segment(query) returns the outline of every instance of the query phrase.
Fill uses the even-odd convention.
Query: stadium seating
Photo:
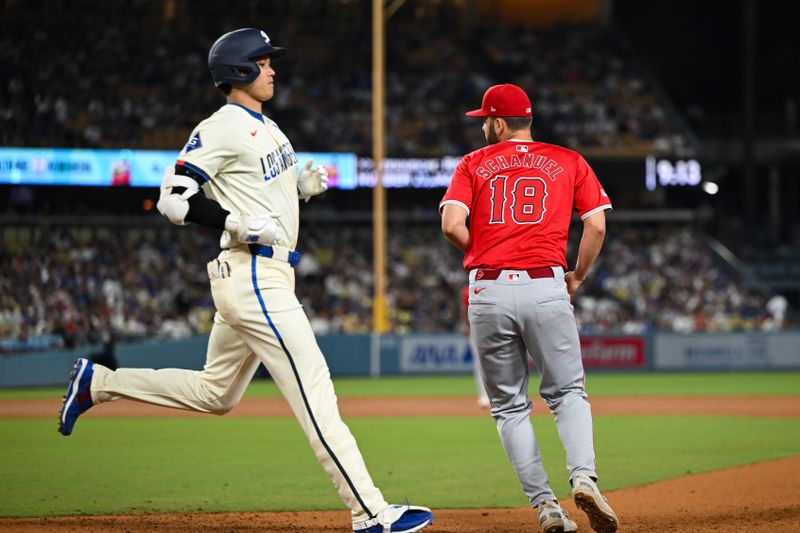
[[[518,31],[484,22],[472,28],[452,22],[457,18],[449,1],[400,8],[387,25],[387,154],[400,157],[460,155],[482,144],[480,125],[462,116],[464,111],[476,107],[489,84],[515,82],[530,91],[534,108],[536,137],[580,150],[585,155],[638,156],[656,151],[669,152],[685,146],[687,137],[654,86],[617,35],[601,25],[587,24]],[[230,19],[224,3],[196,3],[179,14],[165,7],[176,2],[138,1],[122,11],[82,9],[79,2],[33,2],[7,4],[0,20],[0,101],[4,102],[0,120],[0,146],[178,149],[186,142],[192,127],[222,104],[223,99],[210,82],[205,60],[209,45],[220,32],[247,22]],[[277,65],[277,94],[267,109],[300,151],[351,151],[365,156],[371,151],[371,49],[369,16],[355,4],[330,0],[312,3],[283,1],[252,3],[252,20],[263,20],[274,41],[288,46],[292,53]],[[286,24],[269,24],[272,20],[290,21]],[[302,13],[302,25],[292,15]]]
[[[217,255],[217,233],[196,228],[178,228],[164,225],[140,227],[28,227],[3,229],[0,253],[0,352],[22,351],[57,346],[76,346],[97,341],[110,332],[119,340],[184,337],[209,331],[213,309],[204,263]],[[694,229],[660,226],[646,227],[612,229],[598,263],[574,303],[579,326],[584,333],[643,333],[649,331],[738,331],[776,328],[764,295],[745,288],[734,272],[724,266]],[[349,223],[332,232],[321,223],[304,224],[299,247],[305,255],[297,268],[297,292],[317,333],[368,333],[371,329],[372,267],[371,226]],[[394,333],[458,331],[462,329],[460,291],[468,279],[461,266],[461,256],[440,234],[437,224],[392,225],[388,242],[388,297],[390,329]],[[569,256],[574,256],[579,234],[572,235]]]

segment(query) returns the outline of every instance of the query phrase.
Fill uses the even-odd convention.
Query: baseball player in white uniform
[[[430,508],[388,504],[371,479],[352,433],[341,419],[329,369],[306,316],[294,292],[295,279],[293,267],[298,261],[299,198],[306,200],[327,190],[327,172],[310,161],[300,168],[290,142],[276,124],[262,114],[262,103],[273,98],[275,73],[271,60],[286,54],[286,49],[273,46],[265,32],[247,27],[221,36],[209,52],[209,65],[215,85],[227,95],[227,103],[194,129],[175,166],[165,173],[157,209],[175,225],[189,222],[223,230],[220,255],[207,265],[216,312],[203,371],[164,369],[121,369],[114,371],[84,359],[77,360],[70,379],[59,422],[59,432],[69,436],[78,417],[95,404],[125,398],[151,404],[223,415],[237,405],[260,363],[265,365],[294,412],[317,457],[345,504],[351,509],[353,530],[362,533],[410,533],[422,530],[434,520]]]

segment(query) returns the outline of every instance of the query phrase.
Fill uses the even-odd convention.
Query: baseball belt
[[[292,266],[296,266],[300,262],[301,254],[300,252],[277,246],[272,246],[257,244],[250,244],[249,247],[251,254],[273,259],[274,260],[285,262]]]
[[[540,267],[528,269],[520,269],[526,272],[531,279],[550,278],[555,278],[552,267],[546,266],[548,267]],[[502,269],[489,269],[479,268],[475,276],[475,280],[497,280],[504,270]]]

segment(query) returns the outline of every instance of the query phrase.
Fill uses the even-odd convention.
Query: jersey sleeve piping
[[[604,204],[593,209],[582,215],[580,216],[581,220],[585,220],[588,217],[598,212],[606,210],[610,210],[613,209],[612,205],[610,204]]]
[[[441,202],[439,206],[439,210],[440,214],[441,214],[445,205],[450,204],[457,205],[461,207],[466,210],[468,217],[470,212],[470,211],[466,204],[456,200],[445,200]]]
[[[185,167],[195,172],[202,178],[204,182],[209,182],[210,178],[209,174],[203,169],[196,165],[180,159],[178,159],[176,163],[177,165]]]

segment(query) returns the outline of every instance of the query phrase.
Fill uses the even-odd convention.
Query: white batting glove
[[[328,176],[327,169],[322,165],[312,168],[313,164],[313,160],[307,160],[303,168],[299,170],[298,180],[297,184],[300,198],[307,202],[312,196],[318,195],[328,190]]]
[[[232,213],[226,218],[225,225],[225,230],[235,234],[239,242],[249,244],[257,244],[274,245],[284,238],[284,233],[280,226],[274,219],[277,216],[269,213],[244,217]]]

